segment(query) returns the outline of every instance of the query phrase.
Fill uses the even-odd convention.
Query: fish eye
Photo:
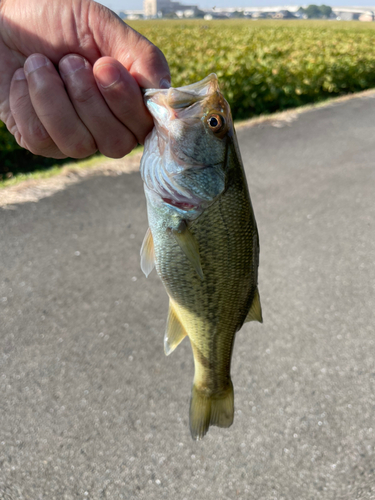
[[[224,120],[223,117],[218,114],[210,114],[207,119],[207,123],[209,127],[213,132],[217,132],[218,131],[222,128],[224,124]]]

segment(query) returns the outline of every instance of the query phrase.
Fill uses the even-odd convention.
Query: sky
[[[330,0],[310,1],[286,0],[285,3],[278,0],[179,0],[181,3],[197,5],[202,8],[225,7],[259,7],[283,5],[295,5],[299,6],[303,5],[307,5],[311,3],[319,5],[324,4],[328,5],[332,7],[337,6],[375,6],[375,0],[346,0]],[[123,10],[141,10],[143,7],[143,0],[95,0],[98,2],[108,7],[112,10],[116,12]]]

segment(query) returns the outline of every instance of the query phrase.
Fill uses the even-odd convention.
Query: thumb
[[[102,56],[109,56],[118,60],[129,72],[137,82],[140,87],[147,88],[152,88],[169,87],[171,82],[169,66],[161,50],[153,44],[146,38],[125,23],[110,10],[94,2],[91,3],[90,21],[92,33]]]

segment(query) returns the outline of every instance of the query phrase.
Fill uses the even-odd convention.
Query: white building
[[[162,17],[167,14],[181,12],[187,13],[184,17],[194,17],[195,13],[198,11],[198,7],[194,5],[184,5],[177,1],[167,0],[144,0],[143,6],[144,10],[144,16],[148,18]]]

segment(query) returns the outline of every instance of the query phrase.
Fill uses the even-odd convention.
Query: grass
[[[79,162],[73,162],[62,165],[54,165],[48,168],[42,168],[39,170],[35,170],[29,173],[17,173],[11,179],[0,180],[0,190],[9,187],[14,186],[24,181],[31,180],[46,179],[60,174],[64,171],[72,169],[89,169],[95,167],[102,162],[110,160],[109,158],[102,155],[96,155],[94,156]],[[140,152],[143,148],[142,146],[138,146],[127,156],[131,156]]]
[[[40,170],[35,170],[29,173],[20,173],[16,174],[11,178],[0,181],[0,189],[16,185],[24,181],[32,179],[44,179],[52,177],[61,173],[62,169],[67,168],[89,168],[94,166],[105,159],[101,154],[100,156],[96,156],[78,163],[72,162],[73,163],[68,163],[62,166],[56,165],[50,167],[46,169],[44,168]]]

